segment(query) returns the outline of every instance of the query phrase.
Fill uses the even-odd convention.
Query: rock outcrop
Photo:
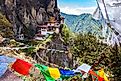
[[[34,35],[36,31],[36,25],[44,23],[44,22],[49,20],[50,17],[55,17],[55,18],[58,22],[59,18],[59,14],[60,12],[57,6],[57,0],[0,0],[0,10],[12,24],[13,25],[13,29],[16,39],[17,37],[17,36],[22,34],[26,37],[28,38],[32,38]]]

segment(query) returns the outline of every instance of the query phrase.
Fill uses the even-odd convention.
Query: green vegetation
[[[63,26],[61,34],[63,39],[65,43],[65,44],[69,45],[71,41],[75,36],[76,35],[72,32],[71,31],[67,26],[66,24],[62,24]]]
[[[119,80],[120,80],[121,70],[120,71],[121,67],[121,48],[116,46],[115,47],[111,47],[104,44],[100,43],[99,42],[95,36],[89,33],[83,34],[85,33],[74,33],[66,26],[68,25],[63,24],[62,33],[61,31],[61,36],[58,36],[63,40],[64,44],[68,46],[70,50],[69,50],[72,55],[72,58],[70,58],[74,61],[78,60],[78,65],[83,64],[81,63],[86,63],[90,65],[94,65],[94,69],[96,70],[100,67],[102,67],[104,68],[106,72],[110,72],[107,74],[111,77],[116,77],[116,81]],[[46,40],[40,41],[36,41],[24,42],[25,46],[26,45],[32,46],[30,48],[19,51],[20,52],[24,52],[28,57],[28,55],[32,57],[33,52],[35,54],[36,51],[40,49],[38,48],[43,48],[48,44],[46,43],[51,42],[56,34],[53,35],[50,35]],[[1,35],[5,37],[9,37],[13,36],[12,28],[11,25],[7,19],[1,13],[0,15],[0,31]],[[14,47],[16,46],[20,46],[22,45],[18,42],[10,40],[10,46]],[[97,62],[100,61],[99,63]],[[101,62],[100,60],[101,58]],[[72,64],[73,66],[73,63]],[[112,76],[113,75],[115,76]]]
[[[13,37],[12,25],[11,24],[6,18],[5,16],[0,13],[0,34],[4,37],[8,38]]]
[[[67,44],[71,44],[70,47],[71,52],[73,55],[73,59],[75,60],[79,59],[78,63],[79,65],[83,63],[86,63],[90,65],[94,65],[94,69],[96,70],[100,68],[101,67],[103,67],[104,68],[106,72],[110,72],[108,73],[111,78],[113,74],[119,81],[119,78],[115,76],[120,76],[121,74],[121,65],[120,67],[121,63],[120,64],[121,60],[121,56],[120,58],[121,54],[120,47],[114,46],[116,47],[112,47],[102,43],[99,43],[99,42],[95,36],[91,34],[76,34],[72,35],[72,34],[69,30],[69,29],[65,27],[68,27],[64,25],[63,29],[64,29],[62,34],[65,34],[63,35],[62,35],[65,40],[66,43],[67,41]],[[99,60],[99,64],[98,62]]]
[[[0,13],[0,26],[9,27],[11,27],[11,23],[7,20],[5,16]]]
[[[70,15],[62,13],[60,14],[65,18],[65,22],[70,29],[72,31],[76,33],[82,32],[87,34],[88,33],[96,34],[100,35],[101,33],[100,34],[101,25],[100,21],[94,19],[92,15],[90,14],[88,14],[84,13],[86,14],[76,15]]]

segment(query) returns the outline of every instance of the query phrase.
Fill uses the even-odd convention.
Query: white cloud
[[[60,7],[61,12],[63,12],[67,14],[70,14],[79,15],[83,13],[88,13],[93,14],[96,9],[96,7],[84,7],[76,8],[64,7]]]

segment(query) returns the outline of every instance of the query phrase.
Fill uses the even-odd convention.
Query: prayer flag
[[[6,72],[8,68],[8,63],[0,63],[0,78],[3,74],[4,76],[5,71]]]
[[[109,81],[104,71],[104,69],[102,69],[98,71],[100,77],[104,78],[105,81]]]
[[[59,77],[60,79],[60,73],[58,68],[50,68],[49,66],[49,72],[52,78],[56,79],[56,81]]]
[[[51,68],[43,65],[37,64],[35,64],[35,67],[39,68],[39,69],[43,75],[45,77],[46,81],[54,81],[60,78],[60,73],[58,69],[56,68]]]
[[[29,63],[20,59],[17,59],[13,65],[12,64],[12,69],[13,69],[17,72],[23,75],[28,75],[29,73],[29,71],[32,66],[33,65]]]
[[[15,58],[11,58],[3,55],[0,55],[0,63],[11,63],[16,61],[16,59]]]
[[[74,76],[75,74],[75,72],[70,70],[58,69],[60,70],[61,78],[62,79],[67,79]]]
[[[63,75],[74,76],[75,75],[74,71],[69,70],[59,69],[62,76]]]
[[[89,73],[94,76],[97,77],[98,81],[103,81],[104,79],[96,74],[93,70],[89,70]]]
[[[83,63],[82,65],[78,67],[75,71],[76,72],[84,71],[84,72],[88,73],[91,67],[90,65]]]

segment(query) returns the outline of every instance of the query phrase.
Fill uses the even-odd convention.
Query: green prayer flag
[[[55,81],[55,79],[51,77],[50,73],[49,72],[48,67],[43,65],[37,64],[35,64],[35,67],[39,68],[39,69],[43,75],[45,77],[46,81]]]

